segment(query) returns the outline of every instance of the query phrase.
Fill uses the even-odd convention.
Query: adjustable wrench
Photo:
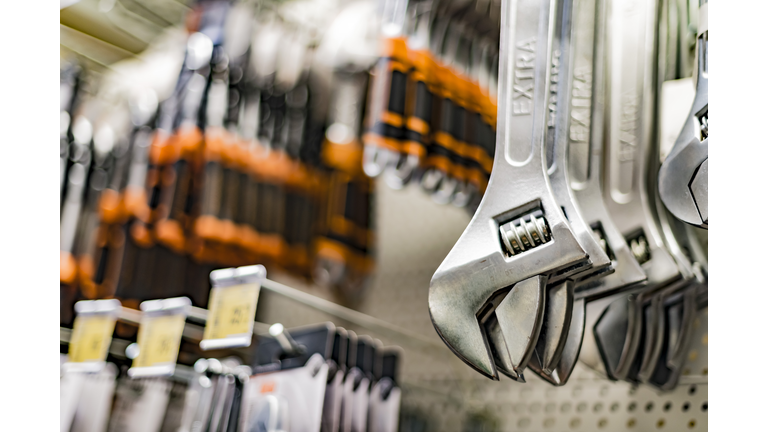
[[[648,281],[643,293],[633,299],[631,317],[639,317],[641,306],[653,292],[677,282],[681,276],[674,259],[664,247],[661,231],[655,219],[646,180],[652,141],[655,77],[657,10],[658,2],[654,0],[639,1],[609,0],[607,4],[608,26],[606,65],[607,95],[605,165],[604,198],[609,212],[633,254],[648,276]],[[614,379],[626,379],[637,352],[641,328],[639,321],[630,319],[626,334],[622,337],[611,335],[613,342],[623,339],[623,343],[607,343],[606,334],[619,331],[606,326],[613,319],[606,318],[602,323],[599,319],[595,327],[595,336],[602,356],[606,361],[606,372]],[[623,310],[621,306],[610,308],[611,313]],[[605,353],[609,349],[618,353]]]
[[[515,378],[519,377],[532,355],[543,321],[546,283],[549,276],[584,263],[588,257],[575,237],[554,197],[546,169],[544,140],[550,80],[550,64],[555,1],[539,0],[504,1],[502,9],[499,85],[499,119],[494,167],[487,191],[467,229],[433,276],[430,286],[429,299],[430,316],[440,337],[459,358],[486,377],[498,379],[497,369]],[[486,337],[483,327],[491,329]]]
[[[699,17],[699,34],[697,40],[698,68],[695,74],[696,86],[696,95],[689,115],[672,150],[662,165],[658,175],[658,187],[663,203],[675,217],[687,223],[703,228],[708,228],[708,24],[708,0],[700,0]]]
[[[571,226],[588,253],[595,267],[584,275],[576,277],[575,297],[570,326],[566,329],[567,339],[562,349],[562,356],[554,374],[549,375],[539,359],[529,367],[555,386],[565,384],[578,358],[585,326],[585,299],[608,294],[637,284],[645,280],[645,274],[631,254],[608,214],[602,196],[601,184],[602,134],[600,129],[602,110],[602,78],[603,37],[602,32],[605,16],[601,1],[589,0],[575,0],[571,5],[564,5],[564,13],[572,15],[572,33],[566,29],[561,59],[564,64],[558,84],[560,93],[557,122],[562,122],[554,147],[550,178],[568,176],[567,188],[563,187],[563,181],[553,181],[553,186],[558,183],[566,215],[571,215]]]

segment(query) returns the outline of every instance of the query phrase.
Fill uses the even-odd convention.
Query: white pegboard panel
[[[702,311],[697,319],[694,339],[679,387],[672,392],[660,393],[646,386],[634,388],[626,383],[609,381],[580,363],[566,387],[555,388],[532,375],[524,385],[504,378],[499,382],[484,379],[461,362],[445,347],[432,326],[427,307],[429,284],[432,275],[459,237],[470,220],[470,215],[462,209],[434,204],[414,184],[401,191],[393,190],[378,180],[376,187],[377,268],[367,292],[355,309],[433,340],[435,346],[418,348],[385,338],[284,298],[262,291],[258,319],[265,322],[280,322],[289,327],[327,321],[382,340],[383,345],[402,345],[405,351],[401,371],[403,391],[401,431],[528,431],[532,432],[595,431],[675,431],[707,429],[707,310]],[[280,274],[271,274],[270,278],[329,300],[340,301],[332,292]]]

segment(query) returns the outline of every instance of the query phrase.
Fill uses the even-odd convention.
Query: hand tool
[[[675,217],[687,223],[703,228],[708,228],[708,117],[708,4],[707,0],[700,0],[699,25],[697,43],[698,68],[695,73],[696,95],[690,113],[674,146],[659,170],[658,188],[663,203]]]
[[[73,311],[74,303],[78,300],[77,281],[77,264],[75,256],[78,239],[78,229],[82,207],[88,184],[88,175],[92,159],[92,142],[93,129],[91,121],[87,118],[87,114],[92,114],[96,109],[89,107],[97,104],[91,98],[82,109],[84,113],[79,115],[75,118],[72,132],[74,138],[69,156],[72,164],[68,171],[66,193],[62,206],[60,225],[60,305],[61,325],[65,327],[71,326],[74,318]]]
[[[370,212],[372,183],[364,174],[360,164],[363,149],[359,142],[360,123],[363,116],[366,73],[352,66],[347,69],[339,68],[334,71],[333,90],[328,117],[329,126],[326,131],[322,154],[323,163],[330,169],[326,215],[326,233],[318,239],[314,276],[316,281],[338,287],[343,294],[353,299],[360,295],[374,264],[371,254],[373,238],[369,216]]]
[[[406,75],[409,71],[406,41],[402,34],[408,4],[408,0],[383,0],[381,20],[382,45],[382,56],[375,68],[370,87],[368,118],[363,139],[363,169],[369,177],[377,177],[391,161],[396,159],[401,148],[402,132],[405,110]]]
[[[467,229],[431,279],[429,299],[430,314],[438,334],[459,358],[485,376],[498,380],[497,369],[517,379],[533,353],[543,321],[546,283],[550,275],[567,274],[587,261],[587,255],[577,241],[553,195],[546,169],[545,148],[546,108],[549,97],[554,2],[522,0],[502,3],[499,100],[505,102],[500,105],[496,155],[489,187]],[[480,324],[489,329],[487,337]]]
[[[652,297],[653,293],[679,281],[681,276],[676,264],[663,243],[662,234],[654,215],[647,184],[647,172],[653,138],[656,74],[653,68],[657,54],[655,41],[656,37],[658,2],[654,0],[627,3],[622,0],[611,0],[607,4],[606,85],[605,168],[603,194],[608,211],[636,259],[646,273],[648,280],[643,292],[633,297],[635,303],[631,318],[641,316],[640,308]],[[630,321],[626,335],[611,337],[612,341],[623,340],[623,344],[609,345],[606,340],[597,342],[606,363],[606,372],[612,379],[625,379],[637,353],[641,326],[638,321]],[[597,320],[595,337],[604,337],[611,328],[597,329],[605,324]],[[608,310],[612,312],[625,310],[618,306]],[[605,350],[614,350],[611,355]],[[607,323],[610,319],[604,314]],[[631,55],[638,52],[643,55]]]
[[[409,70],[407,74],[405,90],[405,96],[402,153],[390,163],[386,165],[384,177],[387,184],[394,189],[400,189],[407,185],[421,167],[426,156],[426,147],[431,135],[430,125],[432,105],[432,89],[435,85],[433,69],[434,61],[428,48],[429,44],[431,1],[411,3],[408,6],[407,26],[409,27],[406,46]]]

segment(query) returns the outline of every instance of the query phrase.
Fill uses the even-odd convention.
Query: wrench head
[[[676,146],[664,162],[659,172],[659,193],[662,201],[669,211],[680,220],[692,225],[706,228],[707,208],[708,138],[703,141],[694,136],[681,147]]]
[[[703,223],[700,227],[704,228],[708,228],[708,157],[699,167],[690,185],[690,189]]]
[[[632,341],[637,325],[636,320],[635,296],[626,296],[613,301],[603,312],[594,325],[593,332],[596,344],[604,365],[607,376],[613,380],[624,379],[629,372],[629,366],[634,360],[634,356],[630,356]]]
[[[706,39],[699,38],[698,44],[699,56],[699,71],[696,86],[696,94],[690,114],[672,150],[659,171],[659,181],[658,190],[663,203],[675,217],[689,224],[703,228],[708,228],[707,192],[708,164],[708,101],[707,44]]]
[[[486,377],[498,380],[497,368],[514,379],[518,379],[530,358],[539,335],[543,320],[545,296],[546,277],[535,276],[516,284],[506,292],[498,292],[489,303],[483,302],[481,310],[474,311],[462,296],[451,295],[460,293],[436,290],[434,283],[430,289],[429,307],[431,319],[439,335],[450,349],[463,361]]]
[[[549,287],[546,291],[545,313],[542,327],[534,354],[539,361],[542,371],[546,374],[551,374],[559,363],[562,353],[568,338],[574,299],[574,287],[570,280],[555,286]]]
[[[567,340],[564,346],[559,360],[556,366],[550,373],[546,373],[542,368],[542,363],[536,352],[529,361],[528,368],[544,380],[555,386],[561,386],[566,384],[573,371],[578,360],[583,340],[586,323],[586,302],[583,298],[575,301],[573,305],[570,323],[567,336]]]

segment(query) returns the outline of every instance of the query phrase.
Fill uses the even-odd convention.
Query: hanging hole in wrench
[[[552,239],[550,228],[544,216],[539,203],[534,203],[531,205],[523,206],[524,210],[512,217],[504,215],[500,218],[496,218],[499,228],[499,233],[503,252],[507,258],[518,254],[541,245],[548,242]]]
[[[630,235],[626,236],[626,240],[631,252],[638,262],[641,265],[649,261],[651,257],[650,253],[649,244],[647,238],[642,230],[638,230]]]

